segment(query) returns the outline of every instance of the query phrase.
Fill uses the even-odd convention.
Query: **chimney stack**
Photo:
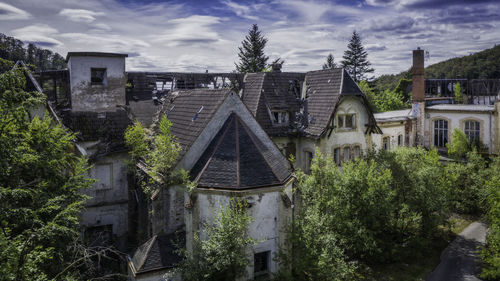
[[[417,50],[413,50],[413,54],[412,81],[412,102],[421,102],[425,101],[424,68],[424,50],[417,48]]]

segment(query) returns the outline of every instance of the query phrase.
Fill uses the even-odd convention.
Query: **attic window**
[[[356,128],[356,114],[339,114],[337,117],[337,128],[340,130],[352,130]]]
[[[106,85],[107,81],[107,77],[106,68],[91,68],[91,84],[94,85]]]
[[[287,125],[289,121],[289,113],[286,111],[271,111],[272,121],[273,125]]]
[[[194,117],[193,115],[192,121],[195,121],[200,113],[201,113],[204,107],[205,106],[201,106],[197,113],[195,113]]]

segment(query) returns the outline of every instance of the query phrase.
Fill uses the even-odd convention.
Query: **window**
[[[439,147],[445,147],[446,143],[448,143],[448,121],[446,120],[440,119],[434,121],[434,146]]]
[[[341,115],[338,115],[337,118],[337,128],[340,130],[351,130],[356,128],[356,114],[345,114]]]
[[[107,83],[106,78],[106,68],[91,68],[91,84],[94,85],[104,85]]]
[[[361,150],[360,146],[355,146],[353,150],[354,156],[355,159],[359,157],[360,157],[361,154]]]
[[[403,144],[403,137],[400,133],[400,136],[399,134],[397,140],[398,142],[398,146],[402,146]]]
[[[257,277],[264,275],[268,275],[269,271],[269,263],[270,251],[264,251],[266,252],[256,253],[254,255],[254,276]]]
[[[339,165],[340,163],[340,148],[335,148],[333,151],[333,157],[336,164]]]
[[[343,161],[346,162],[350,160],[350,147],[344,147],[343,154]]]
[[[289,120],[289,115],[287,111],[272,111],[272,122],[274,125],[281,124],[279,125],[284,125],[288,124]]]
[[[313,153],[308,151],[306,151],[305,154],[305,172],[308,173],[310,172],[311,165],[313,157]]]
[[[390,148],[390,138],[388,135],[387,137],[383,137],[382,142],[382,148],[385,150],[389,150]]]
[[[466,120],[464,126],[465,124],[464,132],[468,139],[470,143],[479,143],[480,139],[480,122],[472,120],[468,120],[467,122]]]
[[[113,242],[113,238],[112,225],[104,225],[100,226],[95,226],[86,228],[84,238],[85,236],[85,241],[88,245],[93,246],[111,246]]]
[[[96,179],[97,179],[97,181],[94,185],[95,189],[100,190],[113,188],[113,169],[112,164],[96,164],[93,169],[93,173],[92,177]]]

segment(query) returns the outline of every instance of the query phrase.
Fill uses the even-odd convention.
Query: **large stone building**
[[[432,104],[446,99],[426,98],[423,68],[423,50],[415,50],[414,54],[413,109],[373,114],[364,94],[345,70],[341,68],[300,73],[286,73],[277,68],[267,73],[211,73],[125,72],[125,55],[89,52],[68,53],[68,70],[39,73],[39,79],[54,111],[65,126],[78,133],[76,146],[79,153],[88,157],[93,166],[88,176],[98,179],[93,189],[85,191],[90,197],[81,216],[82,232],[88,239],[113,245],[130,254],[128,265],[131,278],[138,280],[158,280],[178,262],[173,240],[182,241],[190,251],[194,233],[203,231],[204,225],[211,222],[220,206],[225,206],[235,197],[246,200],[252,220],[247,233],[260,242],[246,251],[250,261],[245,279],[268,275],[278,270],[278,265],[273,259],[284,242],[284,229],[293,217],[294,201],[292,192],[293,170],[299,168],[307,172],[316,151],[332,156],[339,165],[362,155],[370,148],[391,149],[398,146],[418,145],[443,149],[450,138],[452,128],[462,128],[469,138],[478,140],[487,146],[490,153],[498,153],[500,142],[497,136],[500,132],[498,105],[480,105]],[[158,183],[161,187],[151,196],[147,196],[129,172],[127,150],[124,144],[124,130],[135,120],[153,128],[163,115],[172,122],[171,131],[182,148],[175,168],[187,170],[198,187],[190,194],[184,186]],[[139,163],[138,167],[147,178],[149,168]],[[288,159],[294,157],[294,168]],[[471,101],[480,100],[471,96]]]

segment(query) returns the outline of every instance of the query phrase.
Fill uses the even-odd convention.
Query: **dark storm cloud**
[[[371,51],[382,51],[387,49],[388,48],[384,45],[380,46],[368,46],[366,49],[366,50]]]

